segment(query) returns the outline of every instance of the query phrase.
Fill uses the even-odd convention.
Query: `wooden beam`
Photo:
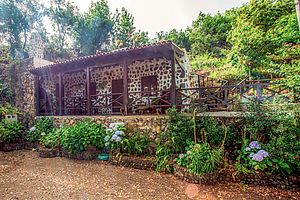
[[[122,62],[123,72],[123,100],[124,114],[127,115],[128,113],[128,67],[127,62],[124,57],[123,60],[123,64]]]
[[[63,89],[63,87],[62,89],[63,85],[63,76],[61,72],[58,74],[59,78],[59,115],[62,116],[63,114],[63,98],[62,100],[63,94],[62,95]]]
[[[86,88],[87,92],[86,90],[87,98],[87,115],[89,115],[90,117],[91,113],[91,100],[90,89],[91,73],[90,67],[87,67],[86,72],[87,73],[86,76],[86,86],[87,86]]]
[[[176,106],[176,74],[175,61],[176,63],[175,58],[175,52],[173,49],[171,52],[171,102],[172,106]]]

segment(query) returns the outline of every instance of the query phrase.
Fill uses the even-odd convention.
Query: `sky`
[[[155,36],[156,32],[164,31],[168,31],[172,29],[184,29],[192,24],[192,21],[196,19],[200,11],[207,13],[214,14],[218,12],[218,11],[223,12],[228,9],[241,6],[250,0],[108,0],[111,12],[113,12],[117,9],[124,7],[132,14],[135,20],[135,26],[139,29],[143,31],[147,31],[151,37]],[[92,0],[73,0],[73,1],[82,12],[86,12],[91,4]]]

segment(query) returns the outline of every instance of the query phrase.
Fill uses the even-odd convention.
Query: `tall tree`
[[[78,8],[71,2],[68,0],[51,0],[51,5],[48,11],[48,14],[51,20],[53,29],[54,29],[54,34],[55,32],[53,39],[58,52],[63,52],[64,48],[68,47],[68,43],[70,40],[73,28],[74,25],[77,19]]]
[[[191,32],[189,37],[191,44],[191,50],[193,54],[203,54],[207,53],[216,55],[217,56],[221,56],[222,52],[220,51],[223,49],[230,48],[230,43],[227,42],[227,36],[229,31],[231,30],[232,22],[231,16],[225,15],[219,13],[213,16],[208,14],[200,13],[197,19],[193,23]]]
[[[190,50],[191,46],[189,39],[190,29],[182,30],[178,30],[174,29],[168,32],[164,32],[162,31],[157,33],[156,36],[158,41],[165,40],[174,42],[176,44],[181,47],[186,49],[188,51]]]
[[[10,44],[10,51],[12,56],[14,57],[17,50],[23,53],[27,47],[28,37],[32,29],[36,28],[38,24],[41,25],[40,19],[43,14],[42,9],[38,0],[4,0],[0,2],[0,31],[5,40]]]
[[[81,53],[85,55],[94,53],[98,50],[105,50],[105,45],[108,45],[111,31],[112,31],[113,23],[111,15],[108,4],[106,0],[102,0],[95,3],[93,3],[88,12],[84,14],[79,16],[75,25],[74,28],[76,44],[79,48]]]
[[[133,45],[133,36],[136,29],[136,28],[134,25],[134,17],[123,7],[120,13],[117,9],[116,12],[116,13],[114,17],[114,21],[113,38],[113,42],[114,44],[117,48],[128,47]]]
[[[295,3],[297,16],[299,28],[299,32],[300,30],[300,0],[295,0]]]

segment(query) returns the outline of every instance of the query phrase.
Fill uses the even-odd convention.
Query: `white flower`
[[[32,132],[34,132],[36,129],[36,127],[31,127],[29,131]]]
[[[41,136],[45,136],[46,135],[43,131],[41,134]]]

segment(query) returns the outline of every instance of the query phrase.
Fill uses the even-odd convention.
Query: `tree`
[[[214,55],[218,57],[222,56],[222,49],[228,49],[232,46],[227,41],[227,37],[228,33],[231,29],[232,25],[232,17],[227,15],[218,13],[213,16],[208,14],[200,13],[197,19],[193,23],[189,37],[191,45],[191,52],[195,55],[208,53]]]
[[[88,12],[84,14],[79,16],[74,27],[75,39],[75,44],[79,47],[81,54],[85,55],[94,53],[98,50],[103,50],[106,48],[105,45],[108,45],[111,31],[112,31],[113,23],[110,11],[109,12],[109,7],[106,0],[102,0],[95,3],[93,3]]]
[[[56,50],[60,52],[63,52],[64,48],[68,48],[68,41],[70,40],[73,28],[74,25],[77,19],[78,11],[78,9],[74,4],[67,0],[51,0],[51,5],[48,11],[48,16],[50,17],[55,34],[54,35],[52,39],[52,40],[55,44]]]
[[[123,7],[120,13],[117,9],[116,12],[116,13],[114,17],[113,39],[113,44],[116,48],[120,48],[133,46],[133,40],[134,32],[136,31],[136,27],[134,25],[134,17]]]
[[[300,0],[295,0],[296,11],[297,15],[299,29],[300,32]]]
[[[286,25],[279,23],[282,18],[284,18],[294,12],[294,4],[287,0],[279,0],[275,1],[271,0],[251,0],[249,4],[242,7],[236,11],[237,16],[233,27],[229,33],[228,41],[231,43],[232,47],[228,56],[229,59],[232,65],[242,68],[247,68],[248,71],[251,71],[251,75],[259,77],[266,76],[270,76],[270,61],[267,55],[272,55],[276,53],[276,49],[281,48],[291,35],[287,34],[282,34],[281,36],[273,30],[277,26],[276,30],[279,31]]]
[[[41,21],[40,21],[42,14],[43,16],[43,11],[41,6],[38,0],[4,0],[0,2],[0,31],[4,40],[8,42],[10,46],[10,53],[14,58],[17,50],[23,52],[27,49],[28,36],[32,30],[38,26],[41,26]]]
[[[182,30],[178,30],[174,29],[168,32],[164,32],[162,31],[157,33],[156,36],[158,41],[160,41],[165,40],[174,42],[177,45],[182,48],[184,48],[188,51],[190,51],[191,47],[190,41],[189,39],[190,29]]]

